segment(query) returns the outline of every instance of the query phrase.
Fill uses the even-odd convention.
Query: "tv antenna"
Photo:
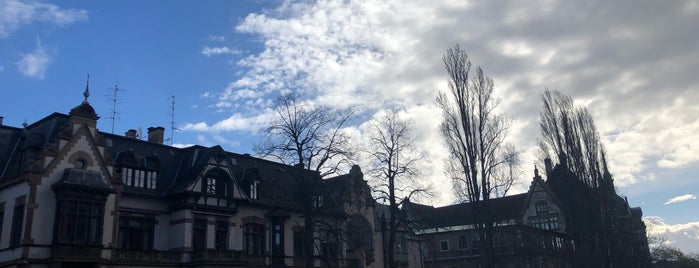
[[[175,119],[174,121],[175,113],[175,95],[173,95],[167,99],[170,100],[170,107],[169,105],[170,110],[169,112],[170,118],[170,122],[171,132],[170,136],[168,140],[169,140],[170,145],[172,145],[173,139],[173,135],[175,130],[180,130],[175,127]]]
[[[111,116],[108,118],[112,120],[112,127],[111,132],[113,135],[115,126],[115,122],[118,117],[117,107],[117,103],[121,101],[122,100],[118,97],[118,93],[121,91],[122,92],[126,90],[122,88],[119,88],[119,82],[115,83],[113,87],[109,89],[113,91],[113,95],[108,95],[109,100],[113,102],[113,107],[111,111]]]

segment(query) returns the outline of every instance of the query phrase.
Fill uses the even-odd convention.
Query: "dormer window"
[[[315,195],[317,196],[313,196],[313,201],[312,199],[313,205],[313,207],[318,208],[322,207],[323,205],[323,196],[319,195]]]
[[[250,198],[253,199],[258,199],[258,191],[259,181],[252,181],[250,185]]]
[[[543,214],[548,212],[549,211],[547,202],[545,201],[538,201],[535,205],[536,213],[539,214]]]
[[[157,185],[157,179],[158,175],[157,171],[151,171],[147,170],[124,167],[122,170],[122,179],[123,183],[127,186],[143,188],[150,189],[156,189]]]
[[[216,194],[216,178],[208,177],[206,179],[206,193],[211,194]]]
[[[201,192],[210,195],[215,195],[223,197],[228,196],[228,192],[230,187],[230,182],[231,180],[227,172],[220,168],[216,168],[208,171],[202,180],[201,185]]]

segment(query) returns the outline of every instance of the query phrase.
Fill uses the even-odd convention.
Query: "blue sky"
[[[656,232],[666,234],[674,245],[699,253],[698,175],[699,171],[699,82],[695,72],[699,67],[699,39],[694,29],[699,23],[699,1],[693,0],[665,2],[647,1],[596,1],[576,4],[563,1],[435,1],[427,4],[422,1],[261,1],[40,1],[0,0],[0,113],[5,125],[20,126],[25,120],[31,123],[53,112],[66,113],[81,101],[86,75],[90,74],[91,103],[101,117],[97,128],[108,133],[112,131],[110,89],[117,83],[121,89],[114,132],[120,134],[131,128],[165,126],[170,135],[169,96],[176,96],[174,145],[200,144],[209,146],[217,144],[237,153],[251,153],[260,127],[271,118],[270,109],[277,94],[296,90],[313,102],[340,108],[355,106],[362,111],[347,129],[359,142],[368,121],[391,106],[418,124],[419,146],[428,151],[430,163],[423,176],[442,193],[435,206],[452,202],[449,184],[441,172],[444,150],[437,128],[439,112],[434,104],[436,93],[446,89],[446,75],[440,59],[446,48],[458,43],[465,48],[472,60],[494,78],[502,110],[516,120],[510,130],[510,141],[523,151],[523,179],[514,191],[525,191],[533,174],[540,95],[544,88],[559,89],[592,111],[610,156],[610,166],[620,192],[628,197],[632,206],[641,206]]]

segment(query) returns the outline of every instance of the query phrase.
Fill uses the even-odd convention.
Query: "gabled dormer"
[[[169,195],[174,198],[177,206],[196,207],[200,208],[232,210],[236,208],[235,199],[243,198],[241,189],[234,175],[233,171],[238,165],[236,159],[232,157],[219,146],[215,146],[210,148],[194,147],[196,148],[188,148],[185,156],[182,161],[174,186],[170,189]]]
[[[528,193],[526,198],[525,205],[522,215],[522,222],[523,224],[546,230],[560,231],[561,232],[565,231],[566,223],[564,215],[561,209],[561,206],[554,193],[548,187],[539,174],[538,170],[536,166],[534,171],[535,175],[530,185]]]

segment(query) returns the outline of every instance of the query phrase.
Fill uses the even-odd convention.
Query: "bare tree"
[[[488,207],[490,199],[497,184],[494,180],[498,169],[504,166],[505,160],[503,156],[504,148],[504,141],[510,122],[503,114],[496,113],[495,109],[499,103],[499,99],[493,97],[494,84],[492,79],[484,75],[480,67],[476,68],[475,77],[470,79],[471,63],[465,52],[459,45],[448,49],[443,59],[449,77],[448,84],[449,92],[440,92],[437,98],[437,105],[443,110],[443,121],[441,125],[441,132],[449,152],[446,162],[447,172],[453,180],[455,193],[458,197],[473,203],[476,228],[485,247],[482,256],[484,267],[493,267],[493,231],[494,223]],[[502,187],[499,192],[507,192]]]
[[[377,198],[388,201],[389,209],[388,222],[387,261],[388,267],[396,267],[395,257],[396,239],[399,228],[406,228],[407,225],[400,213],[399,209],[401,205],[415,195],[429,194],[427,187],[416,181],[424,162],[425,153],[418,150],[415,144],[414,125],[412,121],[399,118],[395,111],[390,110],[369,125],[369,142],[366,151],[370,158],[371,172],[375,180],[373,191],[379,194]]]
[[[325,106],[316,106],[304,101],[297,95],[283,95],[278,101],[276,109],[277,117],[263,132],[265,138],[263,142],[255,146],[255,151],[262,156],[275,158],[283,163],[295,166],[295,170],[288,172],[297,180],[297,199],[300,204],[304,219],[303,234],[303,248],[306,267],[313,267],[315,242],[314,235],[318,229],[328,230],[332,224],[323,221],[323,215],[317,204],[319,196],[324,195],[326,188],[321,178],[330,175],[337,174],[343,167],[348,166],[354,153],[348,143],[348,139],[342,129],[352,114],[351,109],[343,110],[333,110]]]
[[[540,123],[543,140],[539,145],[545,157],[550,158],[565,166],[590,188],[598,187],[604,175],[606,163],[604,156],[604,149],[594,122],[591,115],[585,107],[576,106],[571,98],[558,91],[553,91],[546,89],[542,96],[543,108],[540,114]]]

